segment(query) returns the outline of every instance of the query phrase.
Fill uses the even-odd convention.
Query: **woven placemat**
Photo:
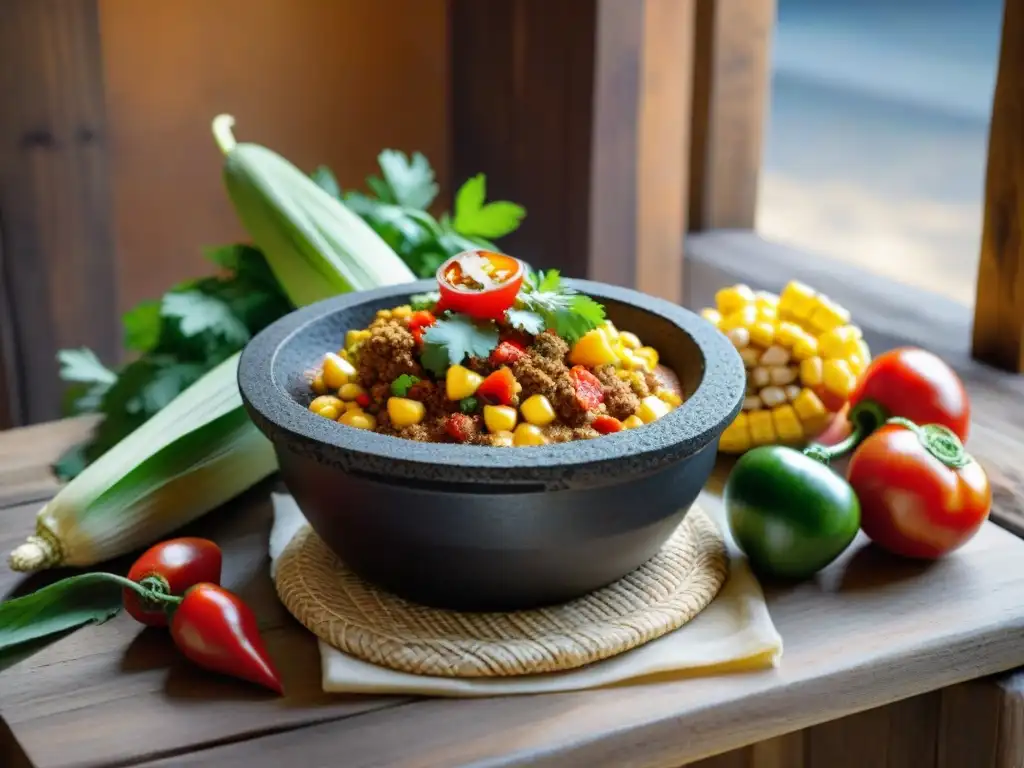
[[[371,663],[407,673],[448,677],[503,677],[571,670],[627,651],[677,629],[695,617],[713,600],[728,576],[728,556],[721,533],[707,514],[695,506],[655,557],[617,582],[576,600],[547,608],[509,613],[465,613],[435,609],[411,603],[373,586],[351,572],[307,525],[296,534],[278,559],[275,581],[281,601],[300,622],[328,644],[348,654]]]

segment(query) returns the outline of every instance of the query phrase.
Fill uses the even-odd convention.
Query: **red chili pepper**
[[[175,644],[184,655],[199,666],[256,683],[282,694],[283,688],[278,674],[259,634],[256,617],[251,610],[240,598],[215,584],[201,583],[190,588],[174,612],[170,631]]]
[[[203,582],[220,583],[222,564],[222,552],[214,542],[203,538],[183,537],[158,543],[143,553],[131,566],[127,578],[148,588],[164,594],[181,595],[194,585]],[[157,627],[166,627],[168,623],[167,603],[154,603],[146,600],[136,591],[126,588],[123,592],[123,600],[126,611],[142,624]]]
[[[372,402],[370,396],[366,393],[361,393],[355,398],[355,402],[361,407],[364,408],[369,407]]]
[[[514,401],[516,380],[510,369],[506,367],[502,367],[489,375],[482,381],[476,392],[477,397],[492,405],[509,405]]]
[[[485,250],[470,250],[457,254],[441,265],[436,274],[439,287],[440,298],[435,307],[437,313],[448,311],[458,312],[480,320],[503,320],[507,310],[512,307],[523,281],[525,272],[522,262],[510,256]]]
[[[575,389],[576,398],[581,408],[585,410],[593,410],[605,400],[600,380],[584,366],[577,365],[570,369],[569,375]]]
[[[618,419],[609,415],[599,415],[594,420],[591,425],[599,434],[609,434],[621,431],[624,429],[622,422]]]
[[[506,365],[511,365],[526,355],[525,347],[518,342],[511,340],[505,340],[500,342],[496,348],[492,352],[489,358],[490,363],[495,366]]]
[[[449,415],[445,423],[445,427],[447,434],[455,440],[461,442],[465,442],[472,438],[476,430],[476,426],[472,417],[466,414],[460,412],[456,412]]]

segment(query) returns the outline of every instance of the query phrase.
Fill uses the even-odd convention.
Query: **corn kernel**
[[[346,333],[345,344],[346,349],[350,349],[369,338],[371,334],[366,329],[360,330],[354,329],[349,331]]]
[[[859,378],[864,372],[869,365],[869,361],[863,357],[858,353],[850,356],[846,358],[848,364],[853,374]]]
[[[500,405],[484,405],[484,421],[488,431],[492,433],[503,432],[511,432],[516,425],[517,419],[517,413],[514,407]]]
[[[619,333],[619,338],[623,346],[627,349],[633,350],[638,349],[642,346],[639,338],[633,332],[625,331]]]
[[[617,362],[618,358],[607,334],[603,329],[592,329],[577,341],[570,351],[569,360],[573,365],[581,365],[592,368]]]
[[[792,405],[785,404],[777,407],[771,411],[774,428],[780,440],[784,442],[796,442],[801,440],[805,437],[803,427]]]
[[[540,427],[546,426],[555,420],[556,415],[553,407],[547,397],[541,394],[535,394],[527,399],[520,407],[523,416],[528,423]]]
[[[771,411],[764,410],[760,411],[753,411],[747,414],[749,422],[749,429],[751,438],[751,442],[755,445],[764,445],[773,443],[776,439],[776,435],[772,418]]]
[[[793,355],[797,360],[805,360],[817,356],[819,351],[819,346],[817,338],[805,333],[796,339],[792,347]]]
[[[400,428],[418,424],[422,421],[425,415],[425,406],[421,401],[400,397],[390,397],[387,402],[387,410],[390,422],[395,428]]]
[[[852,326],[842,326],[827,331],[821,334],[818,339],[822,357],[828,358],[837,358],[845,356],[842,350],[849,341],[857,342],[857,338],[854,330]]]
[[[814,309],[809,319],[810,323],[816,330],[823,332],[831,330],[847,324],[850,319],[849,311],[824,297],[820,297],[818,304]]]
[[[496,447],[510,447],[514,445],[514,436],[512,432],[504,431],[500,431],[492,434],[491,439],[491,444]]]
[[[760,321],[752,325],[749,330],[750,338],[753,343],[765,348],[769,347],[774,343],[775,335],[775,326],[770,322],[764,321]]]
[[[640,405],[635,413],[645,424],[650,423],[666,415],[671,411],[671,407],[665,402],[656,396],[650,395],[642,399]]]
[[[330,395],[323,395],[314,399],[309,405],[309,411],[330,419],[336,419],[343,409],[343,403],[337,397]]]
[[[644,422],[637,416],[634,414],[629,416],[622,422],[625,429],[630,429],[638,427],[643,426]]]
[[[311,389],[318,395],[324,395],[327,391],[327,387],[324,381],[323,374],[318,372],[311,383]]]
[[[547,444],[547,440],[540,428],[536,425],[528,423],[521,423],[516,428],[513,434],[513,444],[516,446],[535,446]]]
[[[334,353],[329,352],[325,354],[323,362],[323,380],[328,389],[337,390],[349,382],[350,378],[355,377],[356,371],[352,364],[343,359]]]
[[[722,319],[721,313],[714,309],[707,308],[709,309],[703,309],[700,314],[702,318],[709,322],[717,328],[720,324]]]
[[[777,313],[779,302],[779,297],[767,291],[757,291],[755,294],[755,305],[759,311],[764,310],[770,310],[773,315]]]
[[[637,349],[633,354],[646,362],[646,366],[648,370],[653,371],[658,364],[659,360],[659,353],[652,347],[647,346]]]
[[[816,293],[808,286],[798,281],[791,281],[784,289],[780,295],[779,306],[780,314],[787,315],[800,319],[808,319],[815,306]]]
[[[656,391],[655,395],[673,408],[679,407],[682,402],[680,396],[671,390],[662,388]]]
[[[600,326],[610,341],[617,341],[621,333],[610,320],[607,320]]]
[[[757,307],[757,314],[758,320],[770,322],[774,325],[777,324],[778,318],[777,308],[772,307]]]
[[[802,328],[798,324],[791,322],[780,322],[777,328],[775,342],[787,347],[792,347],[796,341],[806,335]]]
[[[629,370],[622,370],[620,369],[615,372],[616,377],[622,380],[627,380],[630,376]]]
[[[349,382],[339,388],[339,395],[342,400],[351,401],[356,399],[361,395],[366,393],[365,389],[361,386],[353,382]]]
[[[804,388],[792,402],[792,407],[802,422],[807,422],[827,414],[827,409],[819,398],[812,389]]]
[[[728,315],[747,306],[755,301],[755,296],[752,290],[748,286],[741,284],[725,288],[718,291],[715,296],[715,302],[718,310],[723,316]]]
[[[736,418],[723,432],[719,441],[719,449],[726,453],[741,453],[751,448],[751,442],[748,421],[748,414],[740,413]]]
[[[392,319],[392,311],[388,309],[382,309],[377,311],[376,317],[380,319]]]
[[[849,397],[856,385],[857,379],[845,360],[824,360],[822,372],[824,386],[829,391],[841,397]]]
[[[394,318],[403,319],[409,317],[412,313],[411,306],[407,305],[402,305],[392,310],[392,314]]]
[[[341,423],[348,426],[363,429],[372,430],[376,428],[376,419],[370,414],[366,413],[361,410],[352,410],[344,412],[338,420]]]
[[[446,374],[446,395],[449,400],[457,401],[474,395],[483,380],[482,376],[460,365],[454,365],[449,368]]]
[[[800,379],[802,384],[806,387],[815,387],[820,385],[823,380],[823,364],[821,358],[817,357],[811,357],[800,362]]]
[[[621,366],[626,372],[640,370],[645,370],[647,367],[647,361],[643,358],[636,355],[633,351],[624,349],[621,354],[619,360]]]
[[[355,411],[362,410],[362,408],[355,400],[350,402],[345,402],[344,405],[345,411]]]
[[[728,331],[737,328],[750,328],[757,320],[757,311],[755,307],[749,305],[732,313],[724,316],[719,325],[719,329],[723,331]]]

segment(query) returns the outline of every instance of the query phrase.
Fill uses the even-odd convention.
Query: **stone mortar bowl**
[[[337,296],[294,312],[267,327],[248,344],[241,357],[238,377],[242,397],[253,422],[274,444],[283,480],[314,530],[353,571],[376,585],[413,602],[457,610],[502,611],[525,609],[570,600],[617,580],[652,557],[684,518],[712,471],[720,435],[740,410],[746,384],[742,360],[726,337],[691,311],[638,292],[590,281],[572,280],[568,284],[604,303],[608,317],[622,330],[630,330],[659,351],[662,362],[679,374],[686,402],[653,424],[589,440],[534,447],[491,447],[422,443],[343,426],[307,411],[312,395],[303,374],[328,352],[341,347],[346,329],[366,327],[377,310],[405,304],[411,295],[436,288],[432,280]]]

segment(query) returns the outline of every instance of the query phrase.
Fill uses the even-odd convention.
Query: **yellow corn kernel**
[[[370,332],[366,330],[358,330],[354,329],[349,331],[346,333],[345,344],[346,349],[350,349],[371,336]]]
[[[633,350],[638,349],[642,346],[639,338],[634,333],[627,331],[619,333],[619,338],[624,348]]]
[[[335,353],[328,352],[324,357],[323,364],[323,380],[328,389],[337,390],[349,382],[351,378],[355,377],[356,371],[352,364],[343,359]]]
[[[648,361],[636,354],[635,351],[623,349],[620,355],[619,360],[621,367],[627,372],[647,369]]]
[[[719,329],[725,332],[738,328],[750,328],[753,324],[757,322],[757,311],[754,306],[749,305],[728,315],[724,315],[719,325]]]
[[[363,409],[355,400],[350,402],[345,402],[344,405],[345,411],[358,411]]]
[[[803,427],[792,405],[779,405],[771,411],[773,424],[779,439],[783,442],[796,442],[801,440],[805,437]]]
[[[823,403],[813,390],[805,388],[800,393],[793,401],[792,406],[800,420],[806,423],[814,420],[827,414],[827,410]]]
[[[823,380],[823,364],[820,357],[812,357],[801,361],[800,366],[800,379],[802,384],[806,387],[815,387],[821,384]]]
[[[541,394],[535,394],[522,403],[520,410],[524,418],[530,424],[540,427],[546,426],[555,420],[556,415],[553,407],[547,397]]]
[[[820,296],[819,300],[809,319],[810,325],[820,332],[828,331],[847,324],[850,320],[849,311],[828,299]]]
[[[319,415],[333,420],[336,419],[343,409],[343,404],[337,397],[330,395],[323,395],[314,399],[309,405],[310,411]]]
[[[603,329],[592,329],[577,341],[570,352],[569,359],[573,365],[582,365],[592,368],[617,362],[618,358],[607,334]]]
[[[777,437],[775,431],[771,411],[762,410],[747,413],[751,442],[755,445],[763,445],[775,443]]]
[[[656,391],[655,395],[672,407],[675,408],[681,405],[682,401],[679,395],[668,389],[661,388]]]
[[[514,436],[512,432],[506,431],[500,431],[492,434],[491,439],[491,444],[496,447],[510,447],[514,445]]]
[[[617,341],[621,333],[610,320],[607,320],[600,326],[610,341]]]
[[[637,416],[634,414],[629,416],[622,422],[625,429],[630,429],[635,428],[641,426],[645,423]]]
[[[780,296],[779,305],[780,314],[787,315],[800,319],[808,319],[815,305],[816,292],[808,286],[798,281],[792,281],[786,285]]]
[[[365,389],[361,386],[353,382],[349,382],[340,387],[339,391],[339,395],[342,400],[349,401],[353,401],[361,395],[366,393]]]
[[[460,365],[454,365],[449,368],[446,374],[446,395],[449,400],[460,400],[474,395],[483,380],[482,376]]]
[[[395,428],[400,428],[418,424],[422,421],[425,415],[425,406],[422,402],[408,398],[398,397],[390,397],[387,402],[387,410],[390,422]]]
[[[777,309],[773,307],[757,307],[757,316],[759,321],[765,321],[771,323],[772,325],[776,325],[778,321]]]
[[[749,449],[751,445],[748,417],[747,413],[740,413],[736,418],[722,433],[719,443],[719,450],[726,453],[741,453]]]
[[[412,314],[412,310],[410,305],[404,305],[397,307],[392,310],[392,315],[394,318],[403,319],[408,317]]]
[[[352,358],[348,350],[344,349],[340,349],[337,353],[339,357],[348,362],[352,362]]]
[[[779,297],[767,291],[757,291],[755,294],[755,305],[759,311],[764,310],[769,310],[773,315],[777,313],[779,302]]]
[[[513,434],[513,444],[516,446],[535,446],[547,444],[547,440],[540,428],[536,425],[528,423],[521,423],[516,428]]]
[[[822,372],[824,386],[829,391],[841,397],[848,397],[856,386],[857,380],[846,360],[824,360]]]
[[[761,347],[766,348],[772,345],[775,339],[775,327],[773,323],[766,321],[759,321],[749,328],[750,341]]]
[[[377,311],[376,317],[380,319],[392,319],[392,311],[388,309],[382,309]]]
[[[323,373],[318,373],[316,375],[311,383],[311,389],[318,395],[324,395],[327,391],[327,387],[324,381]]]
[[[352,427],[363,429],[372,430],[376,428],[376,420],[372,415],[360,410],[348,410],[338,419],[339,423]]]
[[[728,315],[749,305],[754,303],[755,296],[752,290],[746,285],[742,284],[724,288],[718,291],[715,296],[715,301],[718,311],[724,316]]]
[[[620,369],[615,372],[616,377],[623,380],[627,380],[630,376],[629,370],[624,370]]]
[[[659,360],[659,353],[652,347],[646,346],[638,349],[634,352],[634,355],[646,361],[646,365],[647,369],[653,371],[658,364]]]
[[[845,356],[843,350],[849,342],[855,343],[858,339],[857,332],[853,327],[848,325],[831,329],[821,334],[818,339],[822,357],[827,358],[837,358]]]
[[[500,405],[484,405],[484,421],[488,431],[492,433],[503,432],[511,432],[516,425],[517,419],[517,413],[514,407]]]
[[[793,356],[800,361],[817,356],[819,351],[819,345],[817,339],[809,334],[804,333],[796,339],[792,347]]]
[[[806,335],[805,331],[798,324],[791,322],[780,322],[776,330],[775,337],[775,343],[788,347],[792,347],[798,339]]]
[[[650,395],[641,400],[639,407],[637,409],[636,414],[645,424],[650,423],[668,414],[672,409],[668,404],[656,396]]]
[[[700,316],[709,322],[717,328],[720,324],[722,319],[722,314],[715,309],[706,308],[701,311]]]

